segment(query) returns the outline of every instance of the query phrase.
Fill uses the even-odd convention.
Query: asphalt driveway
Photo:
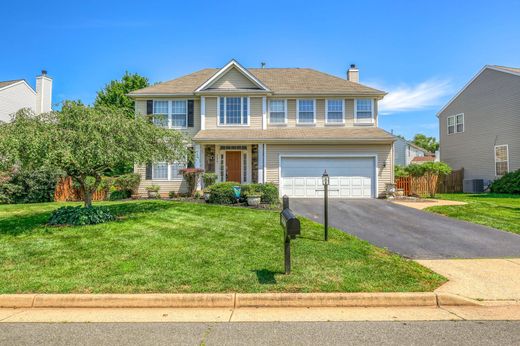
[[[471,258],[487,258],[520,257],[520,236],[515,234],[463,221],[456,220],[443,216],[395,204],[386,200],[364,199],[329,199],[329,225],[368,241],[377,246],[382,247],[406,257],[416,259]],[[322,223],[323,217],[323,199],[291,199],[290,206],[296,213],[313,220]]]

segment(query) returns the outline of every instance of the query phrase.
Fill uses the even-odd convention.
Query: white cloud
[[[444,97],[452,92],[452,88],[451,83],[447,80],[442,80],[432,79],[416,85],[401,85],[394,88],[386,88],[389,92],[379,104],[379,109],[381,114],[390,114],[398,112],[402,112],[415,111],[435,107],[441,107],[444,100]]]

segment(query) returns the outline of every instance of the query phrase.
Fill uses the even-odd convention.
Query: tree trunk
[[[87,189],[85,189],[84,194],[84,207],[87,208],[92,206],[92,192]]]

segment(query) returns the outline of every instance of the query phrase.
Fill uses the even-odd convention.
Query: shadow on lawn
[[[30,232],[41,227],[46,227],[46,224],[52,212],[51,210],[47,212],[40,212],[22,216],[13,216],[5,218],[0,218],[0,235],[10,235],[15,236]],[[123,203],[125,202],[107,206],[112,213],[117,216],[129,216],[133,214],[155,212],[179,206],[172,203],[148,202]],[[54,227],[48,226],[48,229],[57,229],[60,227]]]
[[[281,272],[277,272],[265,269],[260,269],[262,270],[255,270],[254,272],[256,273],[258,281],[261,284],[277,284],[275,277],[276,274],[284,274]]]
[[[179,204],[167,202],[153,201],[142,201],[144,202],[121,203],[110,205],[105,205],[110,211],[113,214],[117,216],[122,216],[140,213],[148,213],[160,211],[176,207],[179,207]]]

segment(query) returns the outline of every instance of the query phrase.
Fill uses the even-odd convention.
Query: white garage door
[[[375,186],[375,159],[372,157],[281,157],[281,168],[280,187],[282,195],[286,194],[290,197],[312,198],[323,197],[323,192],[318,190],[323,189],[322,180],[322,175],[325,168],[330,176],[329,197],[342,198],[371,198],[375,196],[373,189]]]

